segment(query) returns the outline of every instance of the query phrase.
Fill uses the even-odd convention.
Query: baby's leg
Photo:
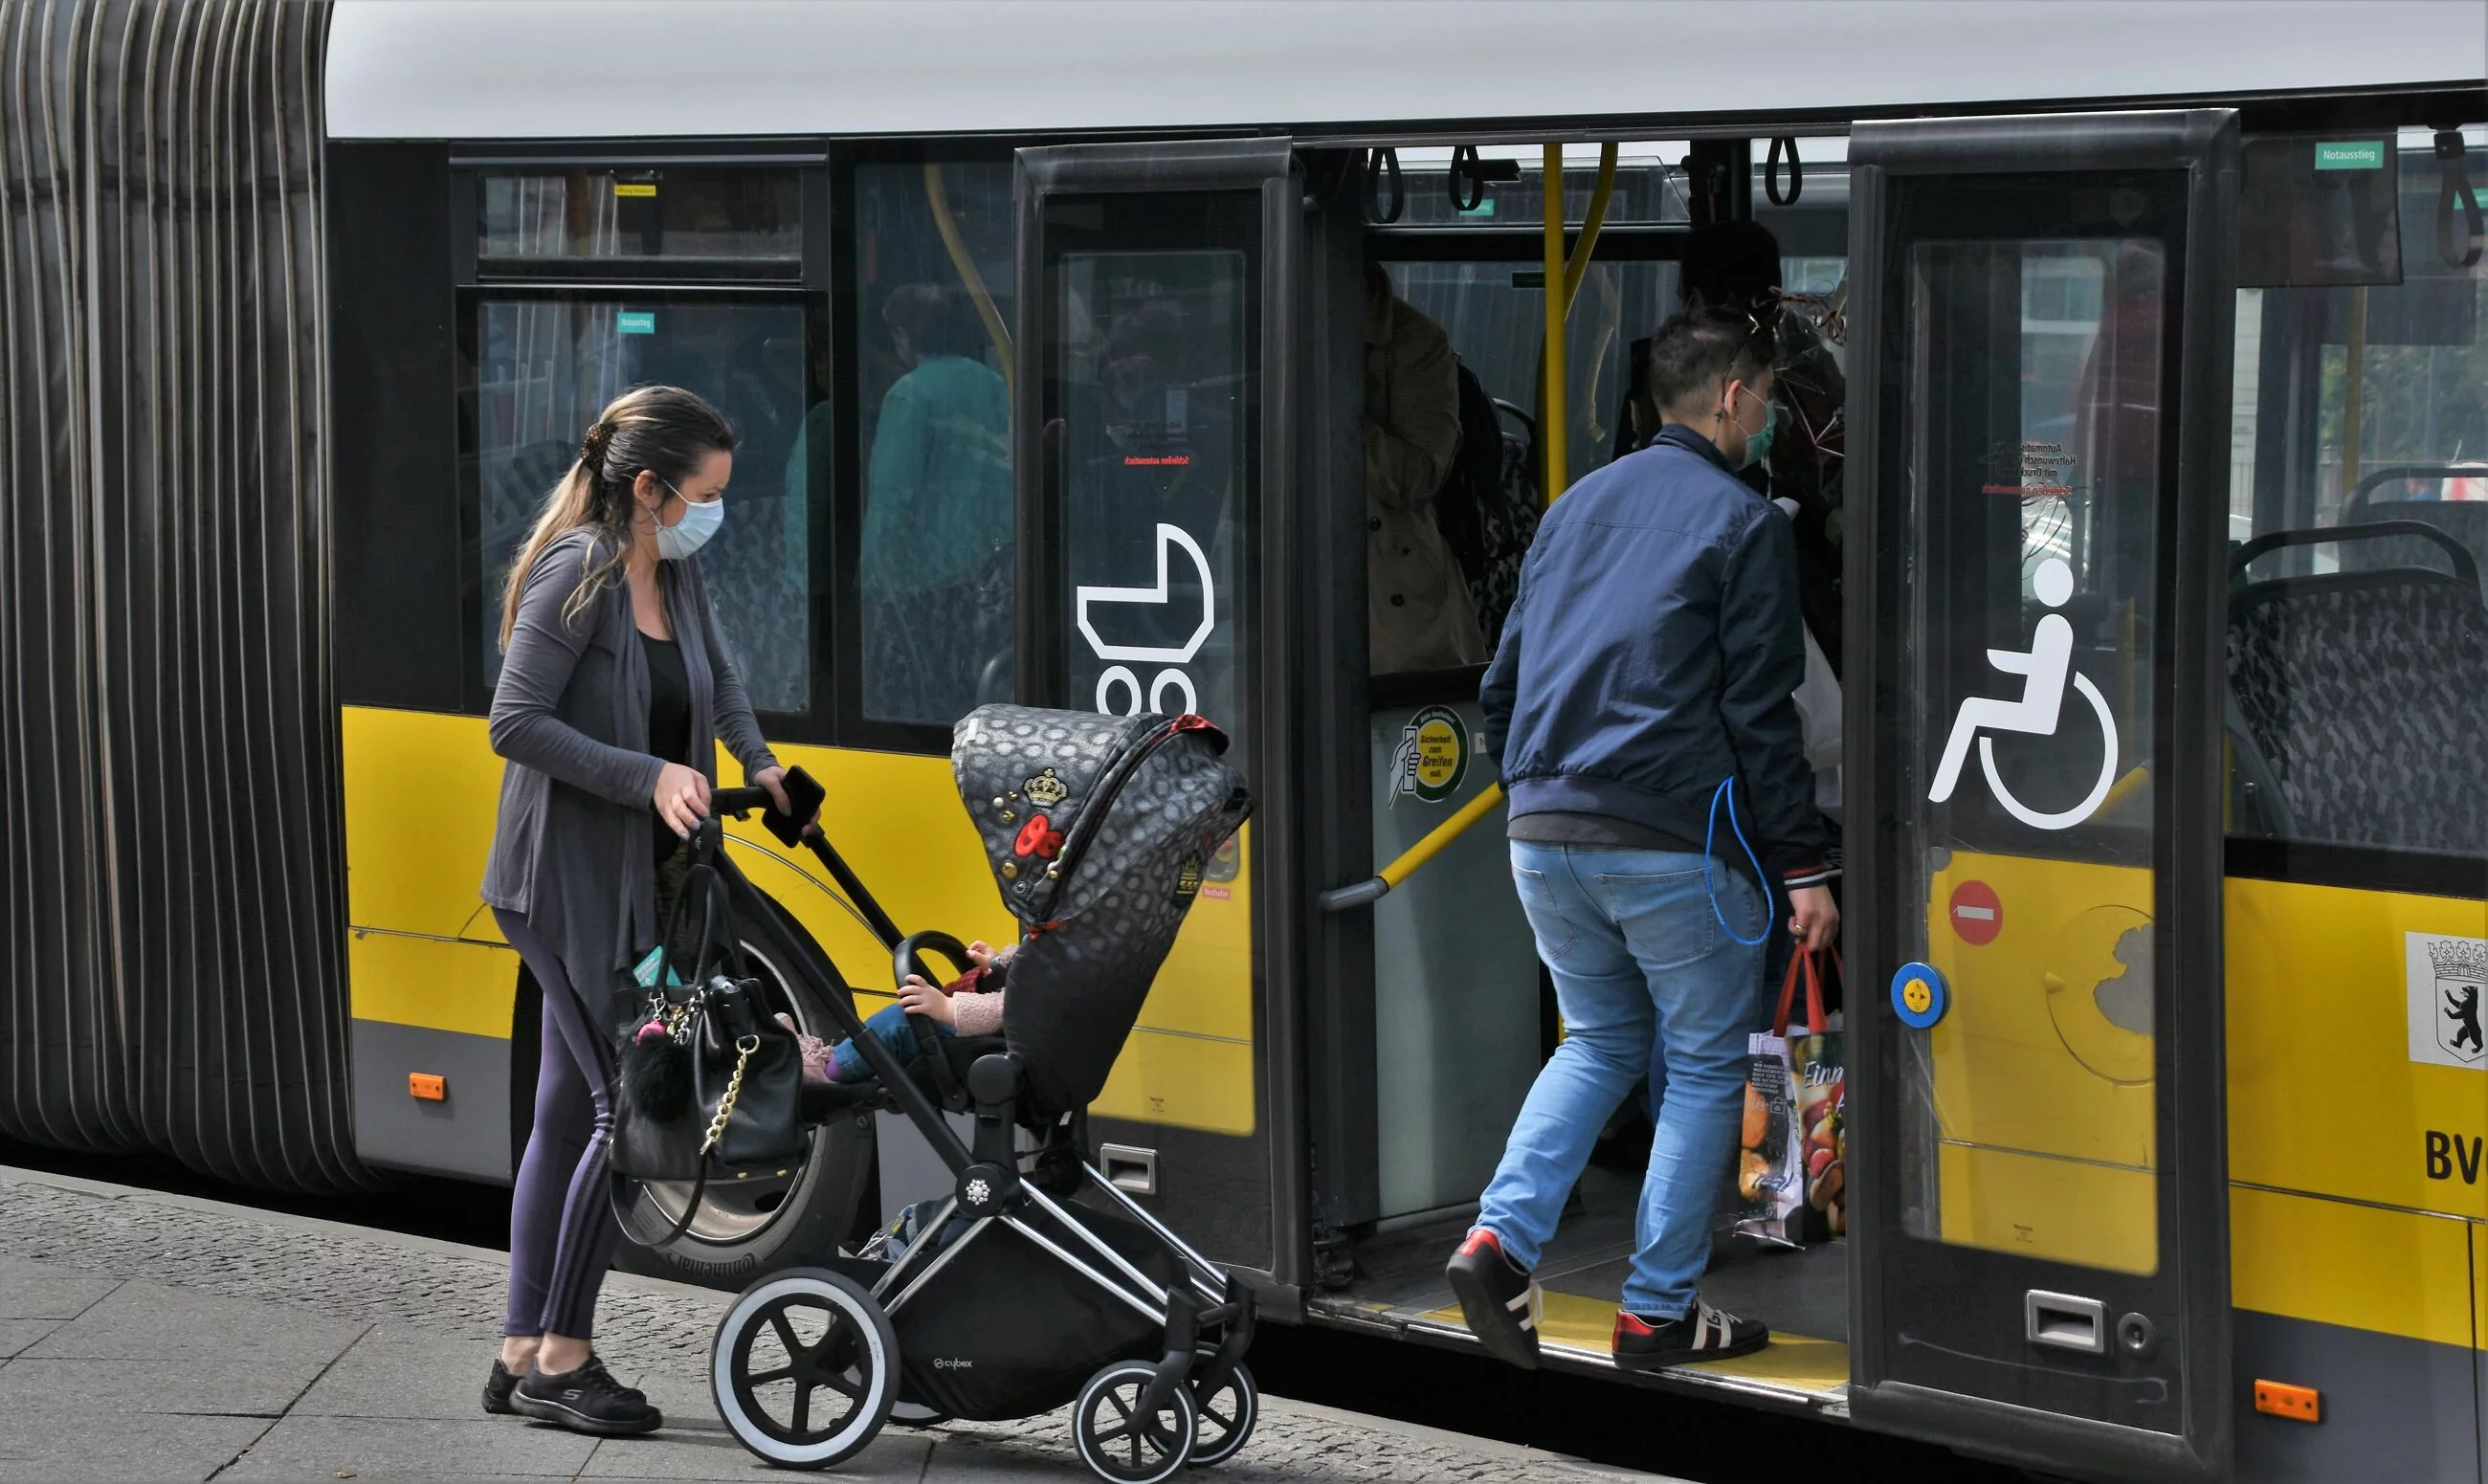
[[[894,1002],[866,1019],[864,1028],[904,1067],[918,1059],[919,1052],[904,1008]],[[832,1076],[835,1081],[851,1082],[868,1080],[875,1075],[853,1040],[839,1044],[833,1051]]]

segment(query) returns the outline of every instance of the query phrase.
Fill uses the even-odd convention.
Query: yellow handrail
[[[1620,147],[1614,142],[1602,144],[1598,171],[1582,236],[1568,264],[1564,279],[1564,304],[1567,318],[1576,300],[1610,207]]]
[[[1565,490],[1569,419],[1566,410],[1566,322],[1583,282],[1611,204],[1620,146],[1612,142],[1601,145],[1598,172],[1583,233],[1568,263],[1566,256],[1562,145],[1546,144],[1541,154],[1544,235],[1543,253],[1546,316],[1543,377],[1546,396],[1539,432],[1544,446],[1544,502],[1550,504]],[[1328,911],[1371,902],[1399,885],[1506,799],[1499,781],[1487,787],[1367,881],[1322,893],[1319,904]]]
[[[1542,279],[1544,311],[1542,385],[1543,402],[1539,432],[1542,447],[1542,501],[1550,505],[1567,486],[1569,428],[1565,325],[1569,304],[1569,271],[1565,257],[1563,147],[1551,142],[1542,148],[1541,193],[1543,199]]]
[[[937,228],[954,267],[973,299],[987,333],[998,353],[1007,396],[1015,385],[1011,337],[962,238],[948,204],[940,164],[928,161],[924,166],[926,191]]]
[[[1464,830],[1490,813],[1503,798],[1501,786],[1496,784],[1487,787],[1411,847],[1377,875],[1390,887],[1396,887],[1421,867],[1429,861]]]

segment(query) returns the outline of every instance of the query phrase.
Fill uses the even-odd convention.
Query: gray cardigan
[[[524,914],[531,928],[557,950],[571,983],[602,1023],[616,1031],[626,1022],[638,995],[628,970],[655,941],[652,794],[664,763],[648,752],[649,678],[625,582],[616,577],[569,624],[562,610],[583,575],[611,549],[584,527],[563,534],[542,551],[526,575],[490,715],[490,744],[507,763],[482,896],[495,908]],[[689,672],[693,739],[720,739],[749,774],[777,765],[720,638],[699,565],[693,560],[660,563],[660,587]],[[693,765],[715,784],[712,749],[695,744]]]

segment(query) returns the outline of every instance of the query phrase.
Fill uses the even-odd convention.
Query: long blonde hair
[[[513,563],[505,589],[498,645],[506,653],[516,625],[521,593],[535,562],[550,544],[572,530],[588,527],[608,538],[609,554],[586,572],[562,607],[563,623],[573,626],[598,592],[621,573],[634,544],[635,501],[631,495],[637,473],[648,469],[673,485],[688,479],[711,452],[732,452],[736,437],[728,420],[704,399],[679,387],[652,385],[631,388],[608,405],[584,434],[579,458],[551,491],[533,528]]]

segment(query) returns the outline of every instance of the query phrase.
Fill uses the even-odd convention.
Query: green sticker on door
[[[615,318],[616,333],[627,335],[645,335],[654,334],[656,330],[656,317],[653,311],[618,311]]]
[[[1438,706],[1423,709],[1402,728],[1401,739],[1394,758],[1393,801],[1404,794],[1429,803],[1440,803],[1455,796],[1465,776],[1470,747],[1466,725],[1454,710]]]
[[[2385,145],[2379,141],[2359,141],[2355,142],[2318,142],[2315,147],[2314,168],[2319,171],[2341,170],[2381,170],[2385,164]]]

